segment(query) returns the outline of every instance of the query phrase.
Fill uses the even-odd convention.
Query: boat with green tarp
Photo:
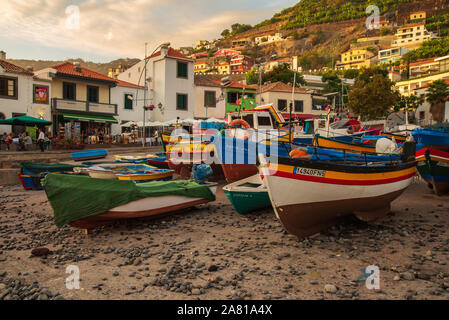
[[[195,182],[179,180],[175,181],[157,181],[139,184],[129,181],[95,179],[85,176],[54,174],[48,174],[45,178],[43,185],[49,201],[54,211],[54,219],[57,226],[62,227],[66,225],[88,230],[120,220],[134,218],[153,217],[167,214],[178,211],[215,200],[216,184],[207,183],[201,184]]]

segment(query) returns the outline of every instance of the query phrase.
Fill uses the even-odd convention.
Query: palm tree
[[[431,105],[430,111],[434,120],[438,122],[442,122],[443,120],[445,106],[445,102],[449,95],[449,85],[443,80],[435,80],[429,87],[426,97],[427,102]]]

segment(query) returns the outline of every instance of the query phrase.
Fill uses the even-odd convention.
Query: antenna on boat
[[[293,140],[292,133],[292,111],[294,104],[294,97],[296,82],[296,73],[294,70],[294,77],[292,89],[292,99],[290,104],[289,117],[289,137],[288,137],[290,144],[290,151],[292,151],[292,144]]]

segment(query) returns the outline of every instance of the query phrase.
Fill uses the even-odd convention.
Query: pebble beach
[[[289,300],[356,299],[392,300],[403,299],[449,299],[449,197],[437,197],[421,180],[416,180],[402,196],[392,203],[392,212],[384,219],[374,224],[362,222],[353,217],[347,217],[331,228],[313,237],[299,240],[285,231],[271,209],[243,216],[236,213],[220,188],[217,194],[217,201],[157,220],[140,219],[103,227],[86,236],[81,230],[70,227],[58,228],[54,225],[52,209],[48,202],[44,191],[24,191],[20,186],[4,187],[0,194],[0,299],[8,300],[89,299],[149,299],[154,300],[195,299],[210,300],[285,299]],[[380,288],[373,290],[367,289],[362,271],[369,265],[377,265],[380,270]],[[68,290],[66,283],[68,266],[76,266],[80,273],[80,288]]]

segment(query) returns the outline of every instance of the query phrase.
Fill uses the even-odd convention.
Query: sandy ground
[[[299,242],[294,236],[286,233],[270,209],[243,217],[235,212],[220,188],[215,202],[159,220],[135,220],[119,225],[103,227],[86,237],[82,230],[66,227],[59,229],[53,223],[52,210],[43,191],[25,191],[19,186],[0,188],[0,299],[449,299],[449,197],[437,197],[418,179],[403,195],[392,204],[392,213],[377,224],[368,224],[351,217],[317,236]],[[364,279],[359,279],[363,269],[370,265],[380,266],[380,290],[367,290]],[[80,269],[80,290],[66,288],[66,267],[73,264]],[[32,248],[49,248],[53,252],[44,258],[31,255]]]

